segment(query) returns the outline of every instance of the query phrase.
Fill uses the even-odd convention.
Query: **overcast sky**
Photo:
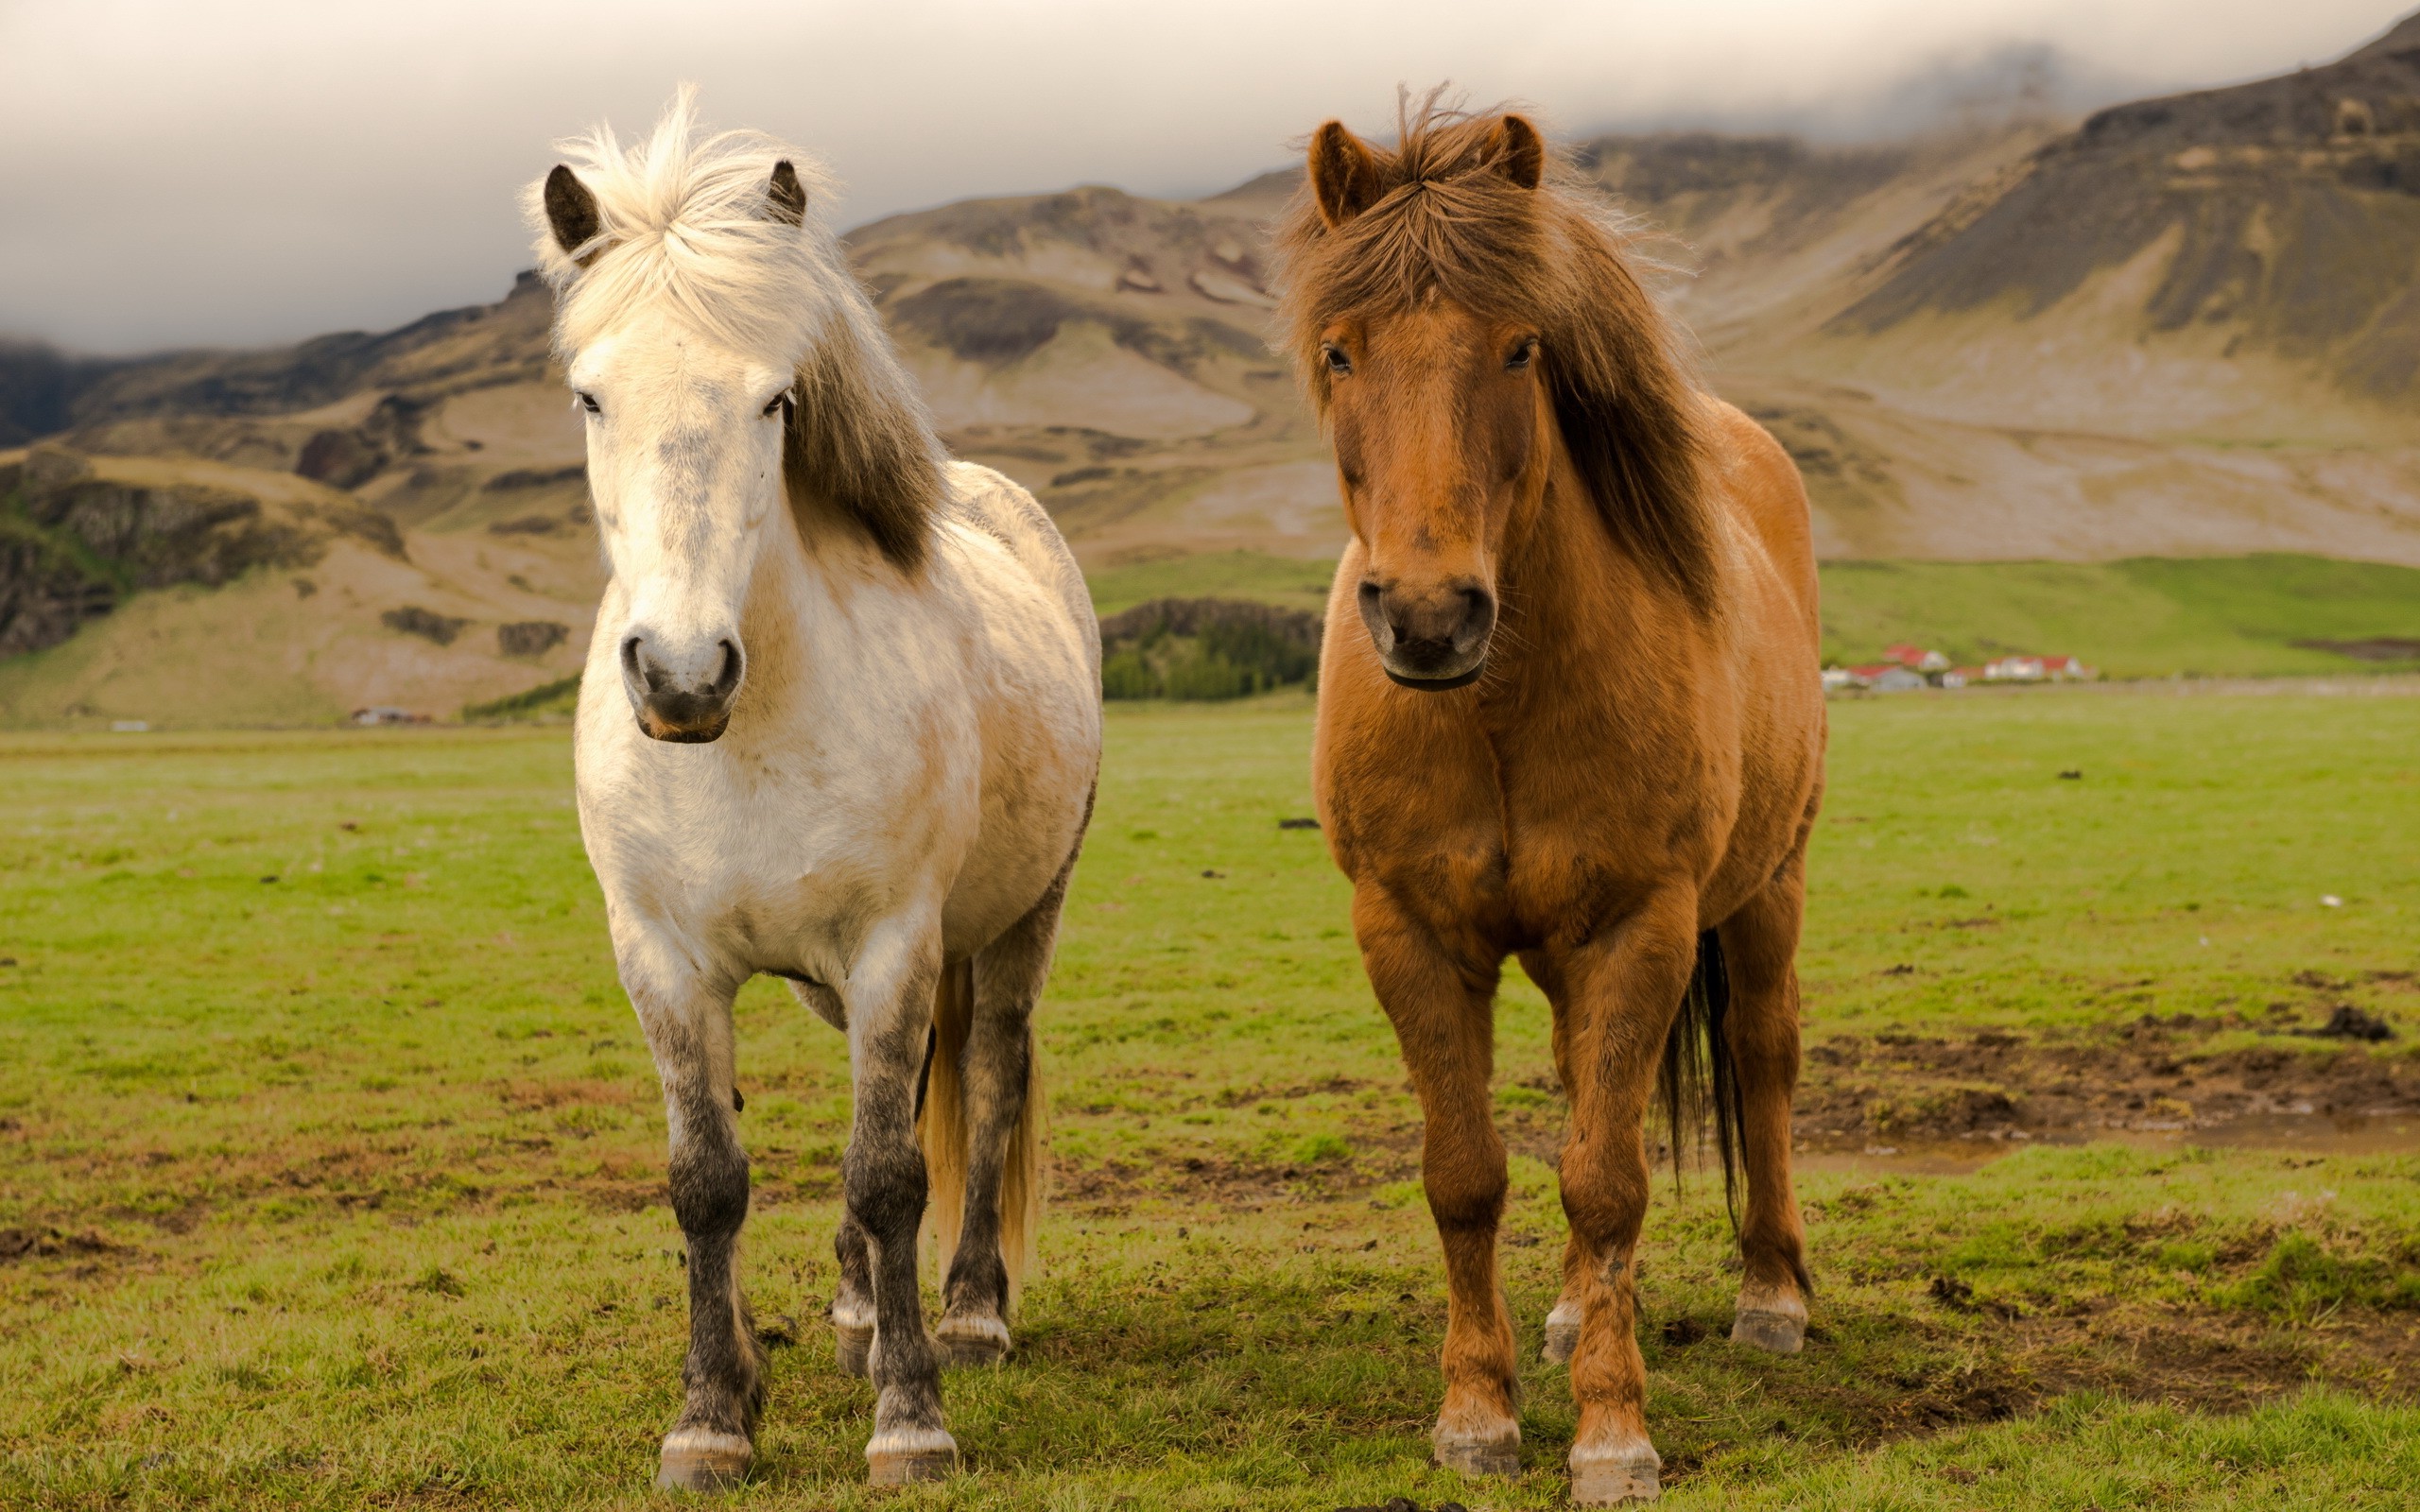
[[[906,0],[529,4],[508,0],[0,0],[0,331],[93,352],[281,341],[338,328],[386,328],[437,308],[493,300],[528,258],[513,194],[550,163],[548,142],[603,117],[630,133],[649,124],[678,79],[698,80],[708,120],[780,132],[821,155],[847,184],[842,224],[964,197],[1105,182],[1153,195],[1207,193],[1292,158],[1291,143],[1330,114],[1374,132],[1391,120],[1395,85],[1450,78],[1478,100],[1528,100],[1561,131],[1665,125],[1785,127],[1834,137],[1884,135],[2052,65],[2064,106],[2239,80],[2336,57],[2386,29],[2408,0]]]

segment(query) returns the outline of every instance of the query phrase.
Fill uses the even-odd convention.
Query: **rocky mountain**
[[[1580,164],[1636,223],[1713,387],[1763,419],[1801,462],[1830,558],[2070,558],[2290,550],[2420,564],[2420,17],[2339,62],[2261,82],[2122,106],[2075,125],[2035,120],[1861,147],[1696,133],[1600,137],[1573,145]],[[577,426],[546,356],[547,292],[527,276],[501,301],[272,351],[97,361],[0,346],[0,723],[92,717],[314,718],[372,703],[444,713],[574,671],[598,582]],[[953,447],[1033,487],[1094,572],[1230,551],[1314,561],[1333,557],[1344,534],[1324,447],[1268,340],[1273,304],[1264,231],[1298,178],[1281,171],[1200,202],[1160,201],[1101,187],[948,205],[860,227],[849,246]],[[88,532],[106,490],[154,544]],[[273,678],[235,670],[268,655]]]

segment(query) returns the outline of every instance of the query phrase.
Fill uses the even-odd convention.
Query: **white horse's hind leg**
[[[945,1476],[957,1466],[957,1447],[943,1427],[938,1365],[924,1321],[915,1252],[927,1193],[926,1172],[915,1133],[914,1093],[928,1032],[940,954],[937,939],[908,942],[894,925],[877,931],[890,938],[866,950],[851,974],[848,998],[855,1089],[854,1127],[843,1163],[843,1193],[849,1218],[864,1238],[876,1325],[867,1367],[877,1392],[874,1431],[865,1452],[874,1485],[896,1485]]]
[[[973,964],[973,1014],[959,1069],[967,1155],[963,1211],[944,1288],[944,1312],[935,1332],[951,1365],[995,1364],[1011,1349],[1009,1316],[1012,1280],[1021,1267],[1040,1204],[1034,1142],[1036,1120],[1032,1018],[1048,972],[1072,859],[1042,899],[1018,923],[977,955]]]
[[[867,1237],[853,1216],[844,1213],[834,1243],[840,1280],[830,1312],[835,1331],[837,1365],[846,1374],[861,1378],[868,1377],[876,1319]]]
[[[748,1160],[737,1135],[734,1096],[730,1012],[733,992],[691,980],[680,993],[659,993],[634,985],[632,995],[663,1084],[670,1136],[669,1190],[687,1249],[691,1337],[683,1366],[684,1400],[682,1414],[662,1443],[658,1486],[702,1492],[726,1488],[744,1477],[752,1455],[752,1435],[762,1400],[764,1358],[737,1278],[738,1239],[749,1203]]]

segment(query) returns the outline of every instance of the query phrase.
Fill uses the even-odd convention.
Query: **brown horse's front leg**
[[[1545,1322],[1542,1357],[1551,1363],[1568,1363],[1578,1344],[1589,1256],[1575,1230],[1568,1236],[1563,1260],[1561,1291]],[[1553,958],[1543,950],[1524,951],[1519,958],[1525,971],[1548,999],[1552,1012],[1552,1053],[1567,1108],[1578,1104],[1570,1056],[1573,1017],[1567,1009],[1567,990]]]
[[[1586,1506],[1653,1498],[1660,1492],[1660,1461],[1646,1432],[1644,1362],[1636,1341],[1634,1263],[1651,1184],[1642,1126],[1656,1069],[1695,962],[1695,899],[1684,893],[1660,896],[1622,924],[1582,946],[1552,953],[1568,999],[1567,1054],[1573,1095],[1570,1128],[1560,1169],[1562,1197],[1571,1228],[1582,1312],[1570,1379],[1581,1416],[1570,1457],[1573,1501]]]
[[[1447,1394],[1432,1436],[1438,1462],[1467,1474],[1512,1474],[1518,1471],[1515,1344],[1497,1269],[1496,1239],[1508,1184],[1506,1151],[1494,1125],[1489,1085],[1492,1069],[1492,1006],[1498,973],[1495,963],[1457,957],[1426,926],[1407,915],[1377,886],[1357,888],[1353,916],[1368,975],[1395,1032],[1425,1118],[1423,1177],[1447,1266],[1449,1310],[1442,1363]]]

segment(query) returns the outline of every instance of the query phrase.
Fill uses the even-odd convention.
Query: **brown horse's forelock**
[[[1338,318],[1399,313],[1435,297],[1491,317],[1532,320],[1542,334],[1541,358],[1563,443],[1612,534],[1703,613],[1714,603],[1713,531],[1702,490],[1706,445],[1696,421],[1696,397],[1673,329],[1629,265],[1625,239],[1589,190],[1560,171],[1533,189],[1520,187],[1499,170],[1501,113],[1471,114],[1439,108],[1432,98],[1406,115],[1396,147],[1373,146],[1378,192],[1370,206],[1340,226],[1327,224],[1306,181],[1275,232],[1293,359],[1316,407],[1324,415],[1330,396],[1321,333]]]

